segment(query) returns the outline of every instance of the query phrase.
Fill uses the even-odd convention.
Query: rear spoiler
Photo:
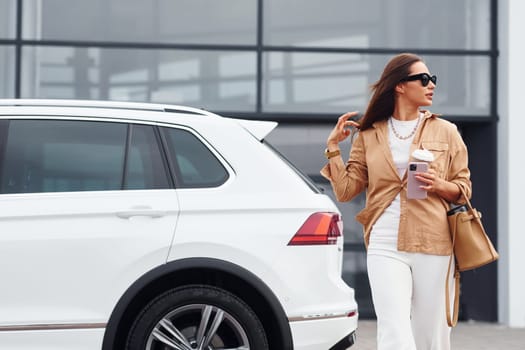
[[[273,130],[278,126],[278,122],[272,121],[248,120],[244,119],[235,119],[238,123],[260,141],[261,141]]]

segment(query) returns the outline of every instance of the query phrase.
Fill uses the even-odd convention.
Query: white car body
[[[357,327],[357,308],[353,291],[342,279],[343,236],[339,236],[334,245],[288,245],[302,224],[315,212],[339,213],[334,203],[325,195],[313,190],[294,170],[261,141],[277,123],[230,119],[189,107],[109,102],[42,100],[0,100],[0,120],[50,120],[95,121],[181,128],[194,134],[217,157],[228,173],[228,179],[218,187],[24,193],[0,193],[0,349],[111,349],[124,334],[119,332],[118,325],[132,300],[138,304],[140,290],[151,283],[167,275],[178,276],[174,271],[189,271],[184,276],[193,283],[212,283],[211,276],[216,272],[222,276],[216,278],[226,290],[235,284],[223,274],[235,275],[235,281],[249,274],[252,287],[261,286],[260,296],[268,296],[271,316],[261,316],[263,326],[265,317],[286,321],[281,327],[290,337],[295,350],[324,350],[349,337],[348,347]],[[252,305],[254,291],[250,290],[237,296],[259,313],[257,305]],[[157,287],[183,283],[174,278]],[[235,287],[231,293],[244,289]]]

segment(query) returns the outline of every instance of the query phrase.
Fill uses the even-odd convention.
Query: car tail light
[[[336,244],[338,237],[342,236],[341,231],[341,227],[342,223],[338,214],[326,212],[319,212],[313,214],[306,220],[298,231],[287,245],[327,245]]]

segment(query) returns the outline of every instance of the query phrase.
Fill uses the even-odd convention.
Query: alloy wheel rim
[[[146,350],[168,349],[181,350],[212,350],[216,349],[227,350],[250,350],[247,333],[236,318],[224,310],[214,305],[202,304],[191,304],[178,307],[161,318],[153,328],[146,343]]]

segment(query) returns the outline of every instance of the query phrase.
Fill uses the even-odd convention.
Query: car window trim
[[[175,189],[174,182],[171,172],[167,163],[167,158],[165,148],[162,143],[159,133],[158,126],[153,124],[136,123],[132,122],[125,122],[128,126],[123,169],[122,186],[121,190],[130,190],[126,187],[128,186],[129,166],[129,157],[130,157],[133,139],[135,136],[135,129],[141,127],[150,128],[153,132],[155,139],[155,143],[157,150],[160,154],[162,161],[162,170],[166,176],[168,183],[168,189]],[[146,188],[142,190],[153,190],[153,188]]]
[[[4,169],[4,165],[6,149],[8,133],[9,129],[10,119],[1,119],[0,122],[0,169]],[[0,171],[0,188],[2,187],[3,181],[3,171],[4,170]],[[0,191],[0,195],[2,193],[1,189]]]
[[[157,143],[157,147],[158,147],[161,154],[162,159],[164,167],[164,171],[166,171],[168,175],[168,179],[171,190],[177,188],[177,182],[178,180],[176,176],[174,176],[175,172],[171,163],[170,158],[168,153],[169,151],[164,134],[161,131],[159,125],[150,125],[154,128],[154,132]]]
[[[121,190],[125,190],[127,185],[128,169],[128,164],[129,154],[131,150],[132,125],[131,123],[126,123],[127,128],[126,133],[126,137],[124,155],[122,170],[121,185]]]
[[[162,141],[162,145],[170,173],[171,177],[176,189],[182,187],[180,182],[182,177],[182,174],[178,165],[173,161],[174,157],[168,143],[167,136],[166,126],[157,126],[158,131]]]

